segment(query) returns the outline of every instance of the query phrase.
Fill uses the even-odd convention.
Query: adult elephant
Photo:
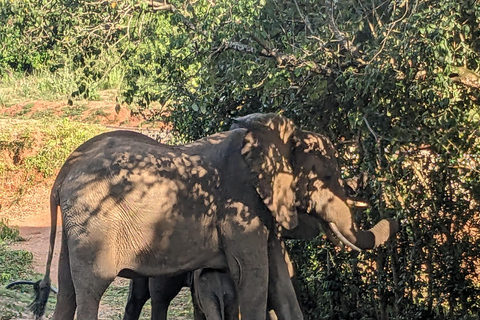
[[[323,218],[342,240],[357,248],[371,248],[387,240],[399,227],[394,220],[382,220],[369,231],[357,231],[345,199],[334,149],[327,138],[300,130],[289,119],[273,114],[255,114],[237,119],[242,128],[216,134],[183,146],[169,146],[141,138],[136,133],[121,131],[104,133],[87,141],[71,154],[60,171],[52,189],[50,202],[52,219],[50,246],[46,273],[33,306],[37,317],[43,313],[50,286],[49,276],[56,228],[57,208],[61,208],[63,219],[62,245],[59,266],[59,289],[56,307],[52,319],[72,320],[76,310],[78,319],[87,320],[97,319],[99,301],[106,289],[115,277],[154,276],[172,274],[203,268],[222,269],[228,267],[236,285],[242,319],[265,319],[268,285],[268,238],[276,223],[290,230],[297,225],[297,209]],[[296,300],[293,289],[287,293],[289,299]],[[279,269],[286,269],[285,265],[279,264]]]

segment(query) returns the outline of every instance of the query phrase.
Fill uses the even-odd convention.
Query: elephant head
[[[325,225],[345,244],[356,250],[375,248],[385,242],[398,231],[398,223],[392,219],[383,219],[369,230],[359,230],[355,224],[348,202],[336,157],[336,151],[329,139],[319,134],[298,129],[291,120],[275,114],[253,114],[235,119],[231,129],[243,127],[248,130],[244,143],[242,151],[251,169],[258,178],[257,191],[278,222],[286,229],[294,229],[298,222],[298,213],[307,214],[317,219]]]

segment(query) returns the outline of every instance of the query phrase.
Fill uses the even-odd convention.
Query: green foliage
[[[131,45],[128,34],[133,18],[116,9],[108,2],[83,2],[34,0],[30,1],[2,0],[0,4],[0,20],[5,22],[0,27],[0,74],[16,72],[30,74],[37,72],[61,74],[66,73],[74,79],[73,89],[68,81],[68,95],[79,96],[89,98],[96,97],[97,89],[117,88],[123,78],[123,71],[117,67],[121,60],[124,49],[121,45]],[[122,1],[122,5],[128,13],[134,8],[133,1]],[[58,84],[54,83],[43,83],[46,87],[52,86],[54,90]]]
[[[30,313],[28,305],[32,300],[32,295],[33,291],[31,286],[19,286],[15,288],[20,290],[5,289],[5,285],[13,281],[21,279],[30,279],[39,277],[34,271],[32,266],[33,260],[33,254],[24,250],[13,250],[7,245],[13,242],[23,240],[19,235],[19,230],[8,226],[7,221],[2,219],[0,222],[0,319],[4,320],[21,318]],[[55,297],[49,298],[49,307],[47,311],[48,315],[52,312],[51,308],[55,303]]]
[[[36,120],[14,120],[14,125],[0,119],[0,123],[5,129],[0,132],[0,150],[4,150],[7,152],[0,154],[0,173],[16,171],[22,168],[36,171],[46,177],[51,175],[60,167],[71,152],[81,144],[90,138],[105,130],[98,126],[85,124],[72,121],[67,118],[53,120],[49,117]]]
[[[30,266],[27,268],[31,268],[33,256],[30,252],[23,250],[10,250],[4,242],[0,242],[0,264],[1,268],[0,275],[0,283],[4,284],[10,281],[23,278],[27,275],[31,275],[31,270],[25,269],[25,266]]]
[[[26,277],[32,276],[32,267],[33,256],[30,252],[23,250],[12,250],[6,245],[16,241],[22,240],[18,229],[9,227],[6,220],[2,219],[0,221],[0,319],[14,319],[20,317],[27,307],[26,298],[31,299],[31,295],[23,295],[23,304],[22,301],[22,295],[4,288],[4,285],[12,281]]]
[[[0,242],[12,242],[22,240],[22,239],[19,234],[19,230],[18,229],[9,227],[7,223],[8,221],[4,219],[0,219]]]
[[[46,176],[51,176],[59,168],[74,149],[84,142],[102,131],[100,127],[93,126],[71,121],[67,118],[47,123],[42,123],[42,132],[44,138],[39,148],[34,155],[25,158],[25,165],[27,169],[34,169]]]

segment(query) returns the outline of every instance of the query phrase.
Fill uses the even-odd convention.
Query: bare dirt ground
[[[67,117],[77,121],[100,124],[112,129],[121,128],[137,130],[140,126],[155,130],[162,130],[167,127],[163,123],[145,124],[143,115],[126,108],[116,105],[113,94],[109,92],[103,92],[103,101],[83,101],[71,103],[64,101],[27,101],[7,107],[0,107],[0,118],[9,118],[20,117],[30,119],[34,119],[46,114],[50,117]],[[7,219],[9,225],[18,227],[21,237],[26,239],[11,246],[16,249],[22,249],[32,252],[34,260],[34,268],[36,272],[44,275],[47,255],[49,248],[50,227],[51,223],[49,204],[50,189],[54,180],[55,174],[53,178],[43,179],[33,184],[20,198],[10,202],[8,197],[0,197],[0,219]],[[58,264],[61,236],[61,216],[59,214],[53,265],[51,271],[52,284],[57,287]],[[102,302],[100,309],[100,319],[117,319],[124,306],[120,304],[115,312],[111,306]],[[18,173],[0,185],[0,194],[9,194],[9,189],[15,187],[17,180],[22,180],[23,173]],[[128,285],[128,279],[117,279],[113,285],[124,287]],[[184,302],[189,293],[185,290],[181,293],[184,297],[180,303],[185,307]],[[183,316],[178,316],[173,319],[187,319]],[[0,123],[0,132],[2,129],[2,123]],[[30,319],[27,315],[24,319]]]

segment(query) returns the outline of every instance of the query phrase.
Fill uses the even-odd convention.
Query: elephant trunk
[[[361,230],[357,231],[343,230],[344,231],[339,230],[334,222],[330,222],[329,225],[331,229],[341,241],[355,250],[360,251],[363,249],[370,249],[375,248],[386,242],[389,238],[395,234],[399,230],[398,222],[392,219],[383,219],[369,230],[365,231]]]
[[[359,230],[354,223],[352,215],[348,207],[345,205],[343,210],[341,210],[343,214],[336,213],[333,219],[330,219],[329,224],[330,228],[341,241],[355,250],[360,251],[364,249],[372,249],[377,247],[384,243],[400,229],[397,221],[393,219],[384,219],[379,222],[369,230]]]

